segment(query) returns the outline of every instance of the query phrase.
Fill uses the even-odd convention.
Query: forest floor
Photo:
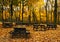
[[[23,38],[24,39],[19,38],[15,38],[15,39],[10,38],[10,36],[9,32],[13,30],[13,28],[2,28],[0,24],[0,42],[60,42],[60,26],[59,24],[56,30],[49,29],[51,30],[41,31],[34,31],[32,26],[26,26],[26,27],[30,32],[31,38],[27,39]]]

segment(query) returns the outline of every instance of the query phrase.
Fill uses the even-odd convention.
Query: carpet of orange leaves
[[[40,31],[34,31],[32,26],[26,26],[26,27],[30,32],[31,37],[28,39],[22,38],[24,39],[18,38],[13,39],[8,36],[10,36],[9,32],[13,30],[13,28],[4,28],[0,27],[0,42],[60,42],[60,26],[59,24],[56,30],[52,30]]]

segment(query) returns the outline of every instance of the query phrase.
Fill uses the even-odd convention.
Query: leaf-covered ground
[[[1,28],[1,25],[0,28],[0,42],[60,42],[60,27],[59,24],[56,30],[52,30],[40,31],[34,31],[32,26],[26,26],[26,27],[30,32],[31,38],[27,39],[23,39],[25,38],[22,39],[20,38],[16,38],[14,39],[10,38],[10,36],[9,32],[13,30],[13,28]]]

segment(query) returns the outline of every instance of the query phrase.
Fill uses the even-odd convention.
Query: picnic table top
[[[14,28],[25,28],[27,26],[23,25],[18,25],[14,26]]]

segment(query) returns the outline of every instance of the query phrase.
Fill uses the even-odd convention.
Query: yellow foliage
[[[34,7],[35,8],[34,11],[38,21],[40,21],[40,15],[41,15],[41,19],[42,19],[42,21],[46,21],[46,10],[41,8],[44,7],[45,3],[44,3],[44,0],[40,0],[36,2],[36,1],[33,0],[30,1],[30,0],[28,4],[33,4]],[[24,14],[23,14],[23,17],[24,19],[28,20],[28,16],[31,15],[30,10],[28,10],[26,11],[26,7],[24,7]],[[19,14],[20,14],[20,19],[22,20],[22,8],[21,8],[21,10],[14,12],[13,14],[16,14],[16,17],[19,17]],[[4,14],[4,19],[5,19],[5,13],[6,13],[6,18],[8,18],[9,17],[9,12],[8,11],[5,11],[3,13]],[[15,18],[15,15],[12,17]],[[39,9],[41,9],[39,13]],[[31,21],[32,21],[32,17],[31,17]],[[52,17],[49,15],[49,17]],[[53,21],[54,18],[52,20]],[[50,18],[49,18],[50,21]],[[16,6],[15,6],[16,7]],[[21,6],[22,7],[22,6]],[[53,16],[52,16],[53,17]]]

